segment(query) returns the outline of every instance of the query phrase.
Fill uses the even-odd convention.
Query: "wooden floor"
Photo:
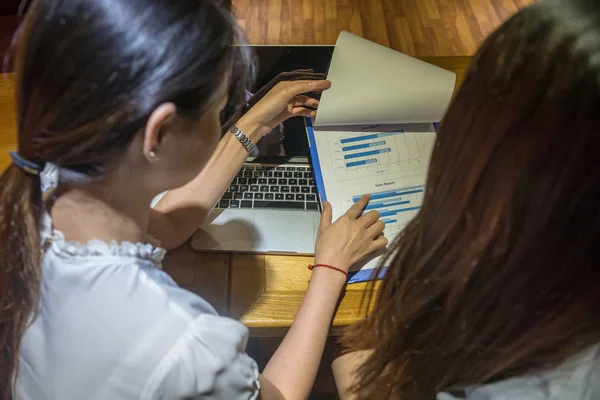
[[[410,55],[421,57],[438,56],[472,55],[486,36],[514,13],[537,0],[232,0],[234,13],[253,44],[334,44],[340,31],[347,30]],[[16,17],[0,17],[0,55],[6,50],[17,24]]]
[[[410,55],[422,57],[435,56],[472,55],[486,36],[508,18],[525,6],[532,4],[536,0],[233,0],[234,13],[253,44],[334,44],[340,31],[347,30]]]

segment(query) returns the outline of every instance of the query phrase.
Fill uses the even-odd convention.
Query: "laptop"
[[[217,205],[197,232],[193,236],[191,244],[194,249],[204,251],[230,251],[256,253],[291,254],[313,255],[320,218],[320,204],[309,158],[309,147],[304,117],[296,117],[289,120],[264,137],[257,145],[258,152],[250,156]],[[265,85],[280,73],[300,69],[312,69],[316,72],[326,73],[333,53],[333,46],[254,46],[259,62],[257,85],[252,91]]]

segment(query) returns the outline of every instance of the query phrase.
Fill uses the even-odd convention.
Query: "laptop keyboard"
[[[216,207],[222,209],[228,208],[281,209],[306,210],[319,210],[318,198],[312,170],[309,166],[286,166],[270,167],[245,165],[239,172]]]

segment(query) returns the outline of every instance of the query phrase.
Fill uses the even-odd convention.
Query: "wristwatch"
[[[242,130],[240,130],[235,124],[230,127],[229,131],[237,138],[246,150],[250,153],[251,153],[256,149],[256,145],[246,136]]]

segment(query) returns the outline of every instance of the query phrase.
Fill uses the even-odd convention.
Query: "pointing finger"
[[[370,195],[366,194],[361,197],[347,212],[347,213],[351,218],[355,219],[359,218],[362,214],[364,209],[367,205],[370,199]]]

